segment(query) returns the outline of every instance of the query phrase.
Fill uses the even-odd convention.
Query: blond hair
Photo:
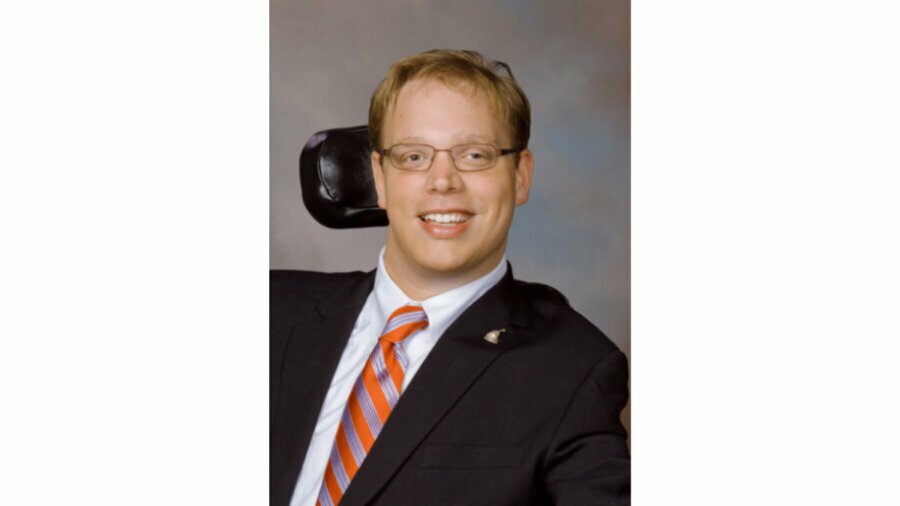
[[[485,92],[491,102],[494,113],[507,125],[514,145],[505,147],[526,148],[530,137],[530,104],[525,94],[516,81],[508,65],[502,62],[489,60],[473,50],[432,50],[401,59],[392,65],[386,77],[375,90],[370,103],[368,126],[371,146],[375,149],[384,148],[382,136],[385,116],[405,84],[416,79],[436,80],[450,87],[471,86],[474,90]]]

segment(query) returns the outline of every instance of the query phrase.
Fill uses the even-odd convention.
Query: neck
[[[416,301],[422,301],[471,282],[486,275],[497,266],[502,258],[502,254],[493,262],[489,262],[480,268],[467,270],[463,272],[436,272],[421,268],[411,267],[395,258],[391,253],[390,248],[386,248],[384,259],[384,265],[389,276],[394,282],[407,296]]]

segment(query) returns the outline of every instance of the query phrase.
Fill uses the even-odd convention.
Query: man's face
[[[528,150],[523,150],[517,166],[514,155],[501,156],[492,168],[475,172],[459,172],[448,152],[437,152],[429,170],[422,172],[403,171],[393,166],[388,158],[373,152],[372,164],[379,206],[387,211],[389,222],[385,261],[392,276],[419,280],[440,279],[467,282],[486,274],[498,264],[504,252],[515,206],[527,202],[534,160]],[[500,148],[511,148],[511,137],[506,127],[495,116],[487,96],[482,92],[473,93],[469,86],[454,90],[439,82],[415,80],[405,84],[385,118],[383,129],[383,147],[388,148],[400,143],[429,144],[440,150],[467,143],[488,143]]]

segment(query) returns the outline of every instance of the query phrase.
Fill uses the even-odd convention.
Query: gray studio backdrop
[[[330,230],[312,220],[302,203],[298,179],[298,155],[307,138],[320,129],[366,124],[369,98],[394,59],[433,48],[475,49],[488,57],[507,62],[531,101],[533,126],[530,146],[537,158],[531,200],[516,211],[507,252],[517,278],[549,284],[561,290],[575,307],[630,355],[629,112],[629,1],[444,1],[434,0],[338,1],[271,0],[270,262],[272,268],[337,271],[373,269],[386,229]]]

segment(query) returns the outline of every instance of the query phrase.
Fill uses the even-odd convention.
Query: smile
[[[469,225],[473,215],[466,212],[456,211],[447,211],[445,212],[426,212],[419,216],[421,226],[425,233],[432,238],[439,239],[452,239],[461,235]]]
[[[469,215],[458,213],[430,213],[420,216],[420,219],[425,222],[431,222],[441,224],[457,224],[465,222],[469,219]]]

